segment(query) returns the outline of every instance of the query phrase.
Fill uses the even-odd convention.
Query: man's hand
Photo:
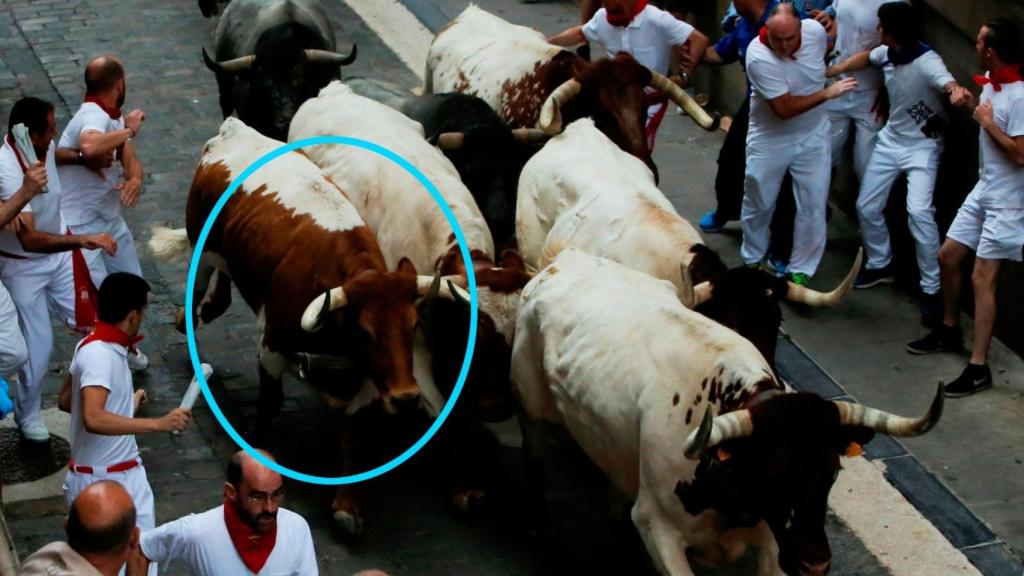
[[[825,95],[827,99],[834,99],[856,88],[857,86],[857,79],[850,77],[838,81],[825,89]]]
[[[973,94],[965,87],[957,85],[952,88],[949,96],[950,102],[953,106],[962,107],[970,106],[974,99]]]
[[[191,409],[176,408],[158,420],[159,425],[161,430],[169,432],[182,431],[188,425],[191,420]]]
[[[22,185],[29,197],[32,198],[39,194],[48,182],[47,172],[45,167],[41,162],[36,162],[26,171]]]
[[[135,136],[137,136],[145,119],[145,113],[140,109],[134,109],[125,116],[125,127],[133,130]]]
[[[115,256],[117,251],[117,246],[116,242],[110,234],[106,233],[98,233],[100,234],[87,235],[82,237],[82,248],[87,249],[102,249],[111,257]]]
[[[977,123],[983,128],[987,128],[994,125],[994,117],[992,105],[990,100],[986,100],[975,108],[972,116]]]
[[[829,36],[835,37],[835,21],[830,15],[823,11],[819,10],[812,10],[810,13],[811,17],[820,23],[825,29]]]
[[[129,208],[135,205],[141,193],[141,180],[135,178],[125,180],[115,186],[115,190],[119,191],[122,205]]]

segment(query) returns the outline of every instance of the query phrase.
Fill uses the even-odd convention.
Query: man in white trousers
[[[947,122],[943,101],[947,96],[952,105],[963,106],[971,101],[971,93],[956,82],[937,53],[920,41],[920,16],[911,5],[899,2],[882,4],[878,11],[882,45],[869,51],[860,52],[829,70],[829,76],[871,67],[882,70],[890,100],[890,116],[879,136],[861,184],[857,202],[857,210],[867,257],[866,265],[853,285],[860,289],[894,281],[891,243],[884,213],[892,185],[898,176],[905,173],[908,181],[907,200],[908,225],[915,241],[921,293],[920,306],[923,324],[935,327],[941,320],[942,310],[938,256],[940,237],[934,214],[933,192],[944,142],[944,133]]]
[[[70,369],[70,377],[61,393],[60,406],[71,413],[70,439],[71,457],[64,485],[65,498],[69,506],[84,488],[99,480],[113,480],[123,485],[132,497],[137,512],[136,523],[142,531],[155,527],[154,499],[139,453],[134,434],[184,430],[191,418],[190,409],[176,408],[160,418],[135,418],[136,397],[127,358],[130,350],[135,344],[148,302],[149,285],[140,276],[119,272],[108,275],[99,289],[97,322],[93,332],[78,344]]]
[[[824,252],[826,237],[826,208],[830,176],[830,140],[828,116],[822,104],[855,88],[856,79],[845,79],[825,88],[825,55],[828,48],[827,34],[821,24],[811,19],[801,21],[793,4],[781,3],[773,9],[759,38],[752,41],[747,51],[746,68],[752,89],[749,131],[747,138],[747,161],[741,218],[743,233],[741,256],[747,266],[761,266],[769,247],[771,221],[783,177],[787,171],[791,174],[797,208],[789,270],[790,280],[803,286],[815,272]]]
[[[1005,260],[1021,261],[1024,247],[1024,80],[1020,68],[1024,40],[1017,25],[1003,18],[985,21],[976,39],[977,58],[987,74],[975,77],[975,82],[983,86],[979,104],[972,115],[980,127],[979,144],[981,159],[978,182],[958,211],[939,253],[944,305],[943,322],[928,335],[907,345],[907,351],[913,354],[923,354],[962,349],[963,341],[958,304],[964,259],[972,252],[976,253],[971,277],[975,301],[973,347],[969,362],[961,374],[945,388],[946,397],[962,397],[990,388],[993,384],[988,355],[996,319],[996,283],[1001,263]]]
[[[109,234],[67,235],[61,216],[61,187],[55,166],[61,161],[75,161],[57,156],[53,140],[56,130],[53,104],[27,96],[15,103],[9,116],[8,131],[0,148],[0,198],[7,200],[45,185],[49,192],[36,194],[21,210],[16,229],[0,230],[0,260],[4,261],[0,275],[20,318],[20,330],[28,352],[16,383],[15,417],[24,439],[35,442],[49,441],[49,433],[41,418],[41,390],[53,348],[52,313],[69,327],[90,328],[93,318],[76,315],[76,290],[71,251],[82,249],[100,249],[114,253],[118,247]],[[43,164],[32,165],[16,146],[11,132],[18,123],[26,126],[36,158],[43,160]],[[16,321],[0,328],[4,332],[19,328]]]
[[[829,114],[831,130],[832,165],[837,166],[841,162],[847,141],[853,137],[853,165],[858,179],[862,181],[867,163],[875,144],[876,137],[883,124],[883,110],[879,109],[879,90],[883,81],[881,72],[877,68],[870,67],[852,72],[848,75],[857,79],[857,88],[829,102],[826,106]],[[880,44],[877,12],[880,5],[894,0],[836,0],[833,4],[837,29],[832,65],[841,64],[856,54],[873,49]]]

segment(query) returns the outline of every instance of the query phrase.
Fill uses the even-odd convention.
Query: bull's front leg
[[[672,525],[670,519],[664,516],[653,499],[645,494],[642,488],[631,513],[632,519],[657,570],[667,576],[695,576],[685,555],[686,545],[682,533]]]
[[[786,576],[779,564],[779,549],[774,536],[766,522],[762,521],[754,528],[753,544],[757,550],[758,576]]]
[[[256,422],[250,433],[251,443],[258,447],[265,447],[269,441],[271,422],[280,413],[284,397],[283,392],[282,379],[284,371],[287,366],[286,360],[278,354],[263,347],[259,359],[259,372],[260,388],[257,412]]]
[[[353,493],[354,489],[352,485],[339,485],[332,505],[333,511],[333,517],[339,528],[349,535],[357,536],[363,532],[363,522]],[[351,438],[353,423],[350,417],[344,416],[340,419],[339,428],[339,438],[341,458],[341,474],[346,476],[351,474],[353,469],[352,463],[353,459]]]

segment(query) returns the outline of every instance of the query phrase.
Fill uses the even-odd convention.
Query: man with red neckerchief
[[[285,494],[283,480],[280,474],[262,465],[246,452],[240,451],[231,456],[227,466],[223,505],[199,514],[192,514],[143,533],[140,539],[139,554],[129,560],[128,575],[141,574],[149,562],[167,563],[176,560],[183,562],[194,576],[244,575],[315,576],[318,570],[313,543],[308,524],[301,516],[280,506]],[[269,453],[261,451],[263,455],[273,460]]]
[[[62,191],[56,165],[66,161],[53,145],[56,123],[52,104],[34,97],[26,97],[14,103],[8,121],[8,131],[0,144],[0,203],[6,208],[27,197],[31,198],[26,205],[22,201],[14,225],[0,231],[0,278],[6,287],[0,298],[0,346],[6,347],[11,332],[19,332],[28,354],[14,383],[17,391],[15,414],[22,436],[33,443],[49,441],[49,432],[42,421],[40,400],[43,380],[48,368],[53,345],[51,314],[70,327],[85,330],[90,329],[96,316],[89,299],[89,276],[78,249],[101,249],[113,253],[118,248],[109,234],[68,235],[62,219]],[[19,146],[13,134],[18,125],[26,127],[28,140]],[[86,305],[79,305],[77,297],[80,287],[86,291]],[[80,261],[80,271],[76,279],[73,263]],[[17,317],[11,317],[10,302],[17,311]],[[0,372],[8,372],[9,367],[0,365]]]
[[[995,19],[984,22],[976,39],[976,52],[979,63],[988,73],[974,79],[982,88],[979,105],[974,110],[973,117],[980,126],[979,145],[981,153],[979,180],[958,211],[939,253],[944,312],[943,323],[927,336],[907,345],[907,351],[915,355],[963,349],[963,341],[958,304],[962,279],[961,269],[964,258],[972,252],[976,254],[972,275],[975,304],[973,348],[969,362],[961,374],[944,389],[947,397],[965,396],[990,388],[994,383],[987,362],[996,316],[995,286],[1001,262],[1005,260],[1021,261],[1024,244],[1024,81],[1020,72],[1021,54],[1024,43],[1020,30],[1008,20]]]
[[[81,164],[61,165],[59,173],[63,186],[62,208],[67,225],[74,234],[108,233],[117,241],[118,251],[113,255],[94,250],[85,251],[84,255],[95,285],[100,285],[107,274],[114,272],[126,272],[141,276],[142,272],[133,237],[122,215],[122,207],[134,207],[141,192],[143,168],[132,141],[138,134],[145,116],[142,110],[136,109],[125,114],[121,111],[126,95],[125,73],[123,63],[111,54],[91,59],[85,69],[86,92],[84,101],[69,123],[60,139],[59,146],[78,155],[84,162],[113,153],[115,161],[108,169],[98,171]],[[133,370],[144,370],[149,364],[144,354],[134,352],[128,359]]]
[[[69,370],[70,374],[58,401],[59,406],[71,413],[70,438],[71,459],[64,485],[65,497],[69,505],[84,488],[99,480],[113,480],[123,485],[132,497],[137,512],[136,523],[142,531],[155,527],[154,499],[139,453],[134,434],[179,431],[185,428],[191,417],[189,409],[176,408],[160,418],[135,418],[137,404],[145,396],[135,394],[127,358],[130,351],[139,340],[138,333],[148,302],[149,284],[140,277],[126,273],[109,274],[99,288],[97,321],[93,332],[78,344]]]

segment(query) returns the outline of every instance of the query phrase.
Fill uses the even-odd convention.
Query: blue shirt
[[[781,0],[771,0],[768,4],[759,21],[753,22],[744,17],[739,17],[734,28],[715,43],[714,49],[726,63],[739,62],[744,65],[747,47],[759,34],[760,30],[765,24],[772,10],[779,4]],[[806,15],[801,8],[800,17],[805,19]]]

